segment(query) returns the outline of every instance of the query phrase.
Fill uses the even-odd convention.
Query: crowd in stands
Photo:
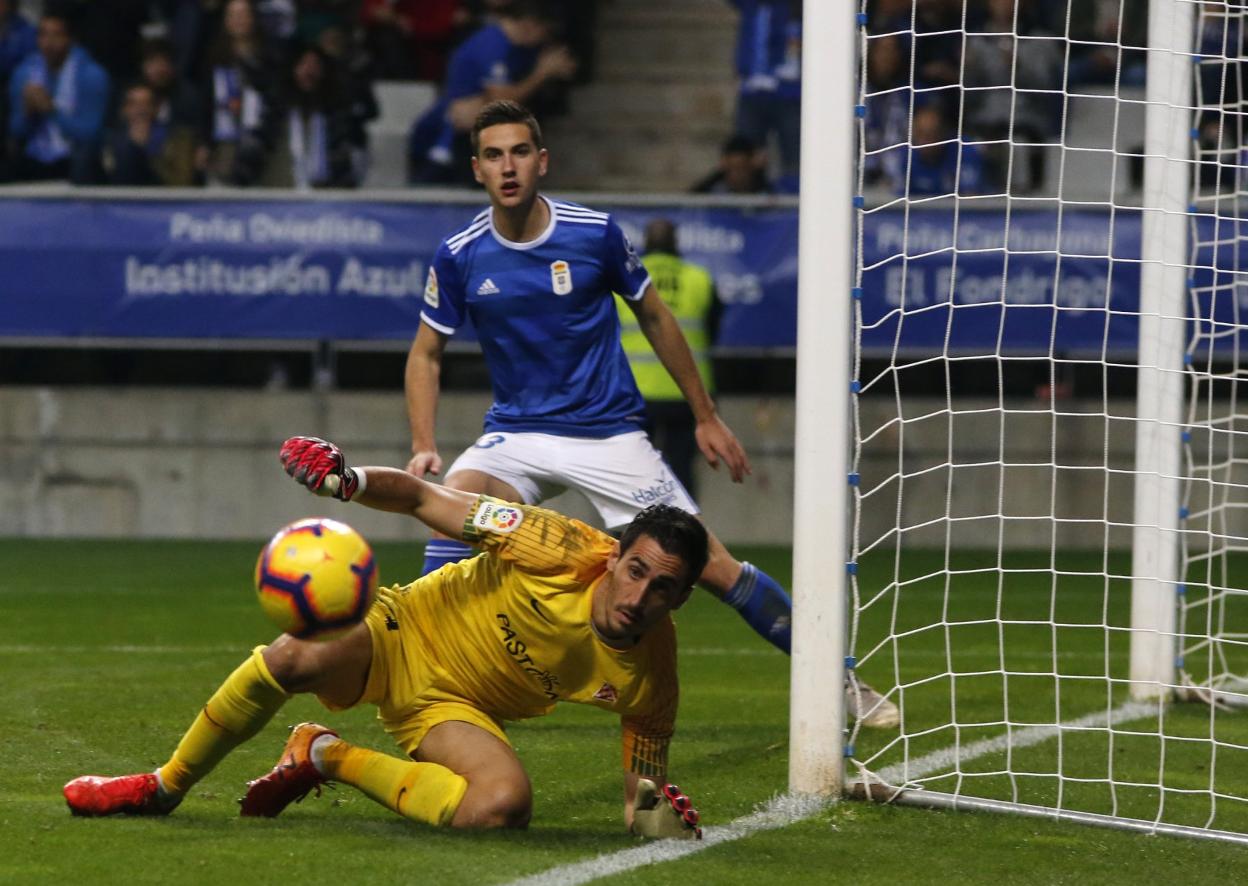
[[[718,166],[692,187],[694,193],[740,194],[796,193],[799,185],[800,151],[802,19],[802,0],[727,0],[739,13],[739,26],[734,56],[738,88],[732,134],[723,142]]]
[[[509,97],[529,105],[542,120],[567,110],[569,88],[592,78],[598,0],[109,0],[0,0],[0,182],[67,180],[77,184],[193,186],[358,187],[365,179],[369,162],[368,122],[378,115],[374,81],[419,80],[438,84],[438,101],[410,128],[407,177],[410,184],[471,185],[469,131],[476,112],[486,101]],[[740,91],[719,164],[694,191],[738,194],[796,191],[799,165],[801,0],[727,0],[741,15],[735,62]]]
[[[472,183],[470,132],[478,111],[490,100],[509,99],[525,104],[541,120],[566,110],[567,86],[578,76],[580,60],[566,45],[555,40],[564,19],[556,6],[537,0],[512,0],[493,20],[466,39],[450,55],[445,83],[437,102],[414,124],[409,145],[409,181],[414,184],[468,184]]]
[[[563,86],[591,72],[596,0],[108,0],[0,0],[0,117],[6,125],[0,144],[0,182],[67,180],[77,184],[197,186],[356,187],[365,179],[368,157],[367,123],[379,113],[372,85],[376,79],[420,79],[448,83],[440,104],[454,128],[437,132],[437,143],[456,147],[466,120],[497,87],[515,86],[514,95],[549,114],[567,105]]]
[[[1140,87],[1144,83],[1147,0],[1085,0],[1071,4],[1028,0],[875,0],[869,5],[866,94],[866,181],[914,196],[943,194],[1032,193],[1041,188],[1046,176],[1047,145],[1058,141],[1064,93],[1084,87]]]

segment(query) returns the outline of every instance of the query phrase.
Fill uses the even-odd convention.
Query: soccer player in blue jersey
[[[483,107],[472,129],[474,176],[488,194],[491,206],[440,245],[429,272],[421,324],[408,355],[406,385],[413,454],[407,469],[417,476],[443,471],[434,438],[442,352],[449,337],[469,318],[475,328],[491,377],[495,401],[485,416],[484,435],[448,468],[446,486],[531,505],[571,487],[588,497],[609,530],[624,525],[648,504],[665,503],[697,514],[698,508],[642,431],[645,409],[620,343],[620,328],[612,293],[618,292],[629,301],[648,340],[688,401],[695,416],[697,445],[713,468],[723,463],[736,483],[750,472],[748,457],[705,390],[684,337],[624,233],[608,214],[542,196],[538,188],[549,162],[539,126],[528,110],[513,101],[498,101]],[[734,558],[712,533],[710,560],[698,583],[737,610],[754,630],[784,652],[789,652],[791,604],[788,594],[767,573]],[[850,711],[861,712],[863,725],[895,726],[898,714],[892,702],[861,685],[851,695]],[[459,541],[436,537],[426,547],[425,572],[472,555],[472,549]]]

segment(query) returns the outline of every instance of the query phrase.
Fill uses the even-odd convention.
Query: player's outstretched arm
[[[631,833],[650,838],[701,839],[700,816],[689,798],[676,786],[662,779],[652,780],[629,772],[626,776],[626,823]]]
[[[441,472],[443,465],[436,448],[435,435],[436,412],[439,395],[441,361],[447,337],[422,321],[410,349],[405,370],[405,392],[412,443],[412,456],[407,467],[408,472],[418,477]]]
[[[653,285],[649,285],[640,300],[629,303],[637,317],[639,325],[662,363],[682,391],[694,414],[697,424],[695,435],[700,449],[710,465],[717,470],[721,461],[726,465],[734,482],[741,482],[751,471],[749,460],[739,441],[719,416],[698,372],[693,356],[675,318]]]
[[[288,439],[281,448],[279,457],[286,472],[302,485],[316,494],[358,503],[375,509],[414,516],[439,533],[462,541],[464,524],[476,499],[476,495],[436,485],[399,469],[377,466],[361,468],[349,467],[341,450],[335,445],[319,438],[301,436]]]

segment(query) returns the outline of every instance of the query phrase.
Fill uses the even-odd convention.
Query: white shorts
[[[529,432],[488,432],[454,461],[446,476],[468,470],[479,471],[515,487],[526,504],[537,504],[570,488],[585,494],[609,530],[623,526],[645,507],[659,503],[668,504],[694,514],[699,512],[696,504],[644,433],[640,430],[602,439],[569,437]]]

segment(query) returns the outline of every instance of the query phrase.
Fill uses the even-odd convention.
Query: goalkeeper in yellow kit
[[[503,722],[548,714],[559,700],[590,704],[621,715],[626,826],[647,836],[699,836],[698,815],[687,798],[666,782],[667,754],[677,707],[676,640],[670,613],[684,603],[707,560],[707,533],[698,520],[678,509],[661,505],[639,513],[618,539],[551,511],[436,486],[403,471],[383,467],[349,468],[337,447],[314,437],[288,439],[280,454],[287,471],[313,492],[416,517],[437,531],[479,546],[483,552],[405,585],[383,589],[364,621],[340,639],[324,642],[301,641],[287,634],[253,653],[210,698],[168,762],[152,773],[118,777],[82,776],[65,785],[64,796],[75,815],[166,814],[232,749],[257,734],[293,693],[313,693],[332,711],[364,703],[375,704],[382,724],[407,756],[398,758],[351,745],[327,727],[309,723],[295,727],[275,769],[249,784],[241,813],[271,817],[328,780],[349,784],[401,815],[430,824],[469,828],[524,827],[531,817],[532,791],[524,768],[505,735]]]

